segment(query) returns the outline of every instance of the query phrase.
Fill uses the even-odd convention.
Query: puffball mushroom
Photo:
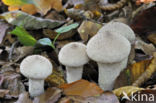
[[[101,28],[98,32],[100,34],[101,32],[101,34],[105,31],[111,31],[113,34],[113,32],[117,34],[121,35],[128,39],[131,43],[133,43],[135,39],[135,34],[131,28],[127,25],[123,23],[119,22],[111,22],[107,24]]]
[[[99,76],[98,80],[100,87],[104,90],[112,90],[113,88],[114,82],[117,77],[123,69],[127,63],[127,59],[130,52],[130,50],[131,46],[129,41],[124,37],[120,35],[115,34],[109,31],[104,31],[103,34],[98,34],[91,38],[88,43],[87,46],[87,53],[90,59],[91,59],[97,62],[99,70]]]
[[[89,61],[86,51],[86,46],[84,44],[76,42],[71,42],[73,43],[70,43],[64,46],[60,51],[58,56],[60,63],[61,63],[66,66],[66,75],[67,79],[66,79],[68,83],[72,83],[73,82],[81,79],[82,78],[83,66],[85,64]]]
[[[44,93],[44,79],[52,73],[53,66],[52,65],[50,61],[46,58],[42,56],[38,55],[33,55],[26,57],[21,63],[20,67],[20,71],[25,77],[29,78],[29,90],[30,96],[35,97],[35,96],[39,96],[40,94]]]

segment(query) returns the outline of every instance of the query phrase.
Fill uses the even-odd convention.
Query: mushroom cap
[[[119,22],[111,22],[107,24],[101,28],[98,32],[99,33],[104,33],[102,32],[107,31],[116,32],[114,33],[119,34],[123,36],[128,39],[131,43],[135,40],[135,35],[132,29],[127,25],[123,23]]]
[[[86,46],[84,44],[76,42],[71,42],[73,43],[70,43],[64,46],[60,51],[58,56],[59,58],[60,63],[61,63],[66,66],[73,67],[77,67],[82,66],[88,62],[89,60],[89,59],[86,52]]]
[[[32,55],[27,57],[21,62],[20,67],[20,72],[25,76],[29,78],[38,79],[44,79],[52,73],[52,69],[53,69],[51,62],[46,58],[42,56],[38,55]]]
[[[90,39],[87,45],[87,53],[90,58],[95,61],[101,63],[112,63],[119,62],[128,57],[128,56],[130,52],[131,46],[129,41],[124,37],[123,36],[112,33],[110,31],[106,31],[102,33],[104,34],[103,35],[97,34],[99,35],[96,35]]]

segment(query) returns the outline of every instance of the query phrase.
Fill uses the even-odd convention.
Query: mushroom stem
[[[31,97],[39,96],[40,94],[44,93],[44,80],[33,79],[29,79],[29,92]]]
[[[68,83],[72,83],[73,82],[81,79],[82,77],[83,70],[83,66],[77,67],[72,67],[66,66],[66,71],[67,81]]]
[[[114,85],[114,83],[116,79],[119,75],[122,70],[127,66],[127,62],[128,58],[127,58],[122,61],[117,63],[113,63],[107,64],[109,63],[105,64],[107,63],[98,63],[99,73],[99,80],[98,78],[99,86],[104,90],[112,90]]]

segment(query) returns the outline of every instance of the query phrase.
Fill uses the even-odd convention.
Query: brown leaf
[[[156,49],[154,45],[152,44],[148,44],[143,41],[139,39],[138,38],[135,44],[135,49],[139,49],[143,51],[144,53],[148,55],[152,55],[153,53],[154,51],[155,53]]]
[[[75,30],[71,30],[71,31],[63,33],[60,35],[59,36],[57,39],[58,40],[62,40],[67,39],[71,37],[75,34]],[[49,29],[43,29],[43,34],[48,37],[52,39],[53,39],[59,34],[54,31]]]
[[[33,103],[31,99],[30,100],[29,96],[27,92],[22,93],[20,94],[18,100],[14,103]]]
[[[119,101],[117,97],[111,92],[104,92],[104,93],[98,96],[91,97],[87,97],[73,96],[68,96],[64,98],[63,98],[58,102],[61,103],[119,103]]]
[[[133,86],[139,86],[151,77],[152,75],[156,70],[156,51],[153,55],[154,58],[152,60],[150,64],[149,66],[148,64],[148,66],[144,72],[133,84]]]
[[[39,11],[40,13],[45,15],[48,11],[52,8],[58,11],[62,10],[62,0],[34,0],[37,5],[36,5],[38,9],[38,13]]]
[[[12,71],[8,72],[4,72],[3,74],[0,74],[0,75],[4,76],[4,80],[2,88],[8,89],[10,91],[9,94],[9,95],[14,97],[18,97],[19,94],[25,91],[25,88],[23,84],[20,80],[20,75]]]
[[[121,72],[119,77],[117,78],[115,82],[115,86],[113,87],[118,88],[123,86],[132,85],[132,83],[138,79],[146,70],[146,68],[147,70],[151,62],[151,60],[152,58],[149,59],[140,61],[141,62],[137,62],[130,65],[128,65],[127,69],[126,69],[122,72]]]
[[[1,44],[5,35],[6,31],[9,27],[9,25],[3,22],[0,22],[0,44]]]
[[[136,32],[135,33],[139,34],[142,38],[146,39],[146,38],[148,34],[148,33],[153,32],[155,31],[156,25],[156,19],[155,21],[156,15],[156,7],[154,6],[150,8],[145,10],[139,14],[139,15],[135,17],[132,24],[131,25],[132,29]]]
[[[152,43],[156,45],[156,33],[148,35],[148,40],[152,42]]]
[[[79,28],[78,27],[78,31],[82,40],[85,41],[87,41],[89,38],[90,37],[94,36],[102,26],[102,25],[95,22],[89,21],[83,21]]]
[[[85,97],[94,96],[99,95],[103,93],[103,90],[98,86],[94,83],[89,82],[85,80],[81,79],[82,80],[79,80],[75,82],[69,84],[65,84],[59,87],[62,88],[65,95],[75,95]]]
[[[1,89],[0,90],[0,98],[2,98],[9,93],[9,90]]]
[[[55,69],[53,69],[53,73],[49,76],[47,77],[46,82],[50,83],[50,85],[55,86],[59,86],[65,83],[64,76],[63,78],[63,73],[62,72]]]
[[[40,95],[41,96],[34,98],[37,100],[38,98],[39,102],[37,103],[57,103],[55,102],[59,100],[58,99],[61,97],[61,93],[62,91],[60,89],[56,88],[48,88],[45,92],[44,94]]]

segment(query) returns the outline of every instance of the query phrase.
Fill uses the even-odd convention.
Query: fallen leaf
[[[9,90],[1,89],[0,90],[0,98],[5,98],[3,97],[9,93]]]
[[[58,11],[62,10],[63,9],[62,4],[62,0],[33,0],[34,3],[33,4],[38,8],[38,12],[40,12],[40,13],[45,15],[48,11],[52,8]]]
[[[10,72],[4,72],[1,74],[0,75],[2,75],[4,78],[4,80],[2,88],[4,88],[8,90],[9,90],[9,95],[12,97],[16,97],[17,98],[19,94],[25,91],[25,88],[23,84],[20,80],[20,75],[12,71],[8,71]]]
[[[148,35],[148,40],[151,41],[155,46],[156,44],[156,33]]]
[[[154,51],[155,53],[156,49],[154,45],[152,44],[148,44],[143,41],[139,39],[137,39],[135,45],[135,49],[141,49],[144,53],[148,55],[152,55]]]
[[[9,27],[9,25],[3,22],[0,22],[0,44],[1,44],[6,33],[6,31]]]
[[[70,38],[75,34],[75,30],[73,30],[63,33],[60,35],[59,36],[57,39],[58,40],[62,40]],[[52,39],[53,39],[59,34],[53,30],[49,29],[43,29],[43,34],[48,37]]]
[[[65,9],[64,11],[67,16],[75,20],[79,21],[80,20],[87,19],[91,19],[95,16],[94,15],[91,11],[86,11],[78,9],[70,8],[72,9]]]
[[[82,40],[85,41],[87,41],[89,38],[90,37],[94,36],[102,26],[101,24],[95,22],[89,21],[83,21],[79,28],[78,27],[78,31]]]
[[[156,27],[156,19],[155,21],[156,15],[156,7],[154,6],[153,6],[150,8],[145,10],[140,13],[134,18],[132,24],[131,22],[131,27],[134,31],[136,33],[141,37],[146,40],[149,33],[154,32]]]
[[[94,96],[99,95],[103,93],[103,90],[94,83],[92,83],[82,79],[83,80],[79,80],[75,82],[69,84],[65,84],[59,87],[63,89],[63,93],[66,95],[75,95],[85,97]]]
[[[122,93],[128,94],[126,95],[131,96],[131,93],[134,93],[138,91],[144,90],[145,89],[133,86],[127,86],[123,87],[113,90],[113,92],[116,96],[121,97],[125,95]]]
[[[20,26],[22,25],[25,29],[32,29],[30,30],[34,29],[49,28],[54,28],[59,26],[64,23],[64,21],[60,21],[48,19],[44,19],[30,15],[24,12],[20,11],[10,11],[12,12],[7,12],[0,15],[7,21],[7,22],[13,25]]]
[[[31,99],[29,97],[28,93],[26,92],[22,93],[19,95],[19,96],[18,100],[15,102],[13,103],[33,103]]]
[[[52,88],[48,88],[45,92],[45,93],[35,98],[36,102],[38,99],[38,103],[56,103],[61,96],[61,91],[62,93],[61,89],[59,89],[54,87]]]
[[[32,4],[26,4],[22,6],[21,9],[22,11],[28,13],[28,14],[32,14],[32,15],[36,13],[37,11],[36,7]]]
[[[62,72],[55,69],[53,69],[53,73],[49,76],[46,78],[46,82],[50,83],[50,85],[59,87],[59,86],[64,84],[65,82],[63,75],[63,73]]]
[[[98,96],[91,97],[87,97],[73,96],[68,96],[61,99],[58,103],[119,103],[119,101],[117,97],[111,92],[104,92],[104,93]]]
[[[138,79],[133,83],[133,86],[139,86],[149,79],[152,75],[154,72],[155,74],[156,68],[156,51],[153,55],[154,58],[152,60],[142,75],[140,75]]]

